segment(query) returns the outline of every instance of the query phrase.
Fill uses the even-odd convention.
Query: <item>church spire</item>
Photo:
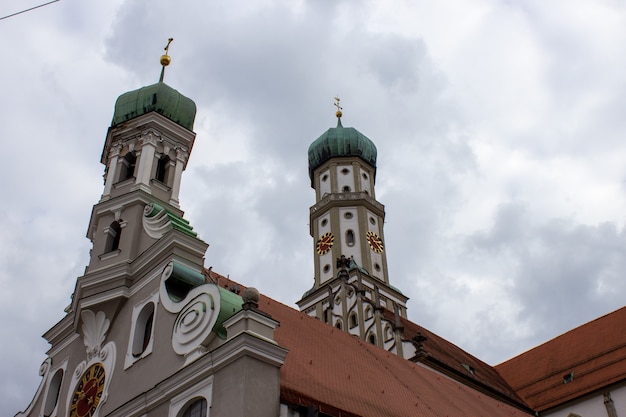
[[[341,121],[342,113],[342,109],[343,109],[340,105],[340,99],[337,95],[334,99],[335,101],[334,106],[336,106],[337,107],[336,116],[338,118],[337,127],[343,127]]]
[[[196,104],[163,82],[165,67],[172,61],[168,53],[172,39],[170,37],[160,60],[162,66],[160,82],[122,94],[116,101],[113,119],[106,138],[101,160],[105,167],[105,186],[100,202],[95,206],[89,226],[88,237],[92,240],[94,247],[89,269],[106,267],[118,263],[131,262],[158,238],[159,234],[152,231],[155,225],[161,225],[168,229],[172,219],[182,218],[183,213],[179,206],[179,195],[182,176],[195,140],[195,134],[192,130],[196,112]],[[151,211],[143,212],[148,205],[160,206],[159,215],[150,216]]]
[[[335,97],[337,127],[329,129],[310,145],[308,154],[311,183],[316,195],[316,203],[310,208],[310,233],[314,240],[314,287],[305,293],[298,304],[302,311],[381,347],[389,348],[387,340],[395,323],[384,321],[381,311],[385,309],[393,312],[395,307],[399,316],[406,317],[406,296],[389,284],[383,229],[385,214],[384,206],[375,199],[375,185],[377,150],[373,142],[354,128],[343,126],[341,119],[343,115],[339,97]]]
[[[164,48],[165,52],[165,54],[160,57],[160,62],[162,66],[159,82],[163,82],[164,80],[165,67],[169,65],[171,62],[171,58],[168,54],[170,45],[173,40],[173,38],[169,38],[166,47]]]

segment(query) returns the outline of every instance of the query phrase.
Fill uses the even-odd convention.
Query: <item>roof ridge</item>
[[[596,323],[623,310],[626,310],[626,306],[617,309],[598,317],[574,327],[567,331],[549,339],[540,344],[535,346],[520,353],[498,364],[494,365],[496,368],[501,366],[529,353],[537,350],[554,341],[562,338],[567,336],[576,331],[591,324]]]

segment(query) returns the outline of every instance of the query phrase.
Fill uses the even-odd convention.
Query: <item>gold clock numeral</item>
[[[97,363],[87,369],[78,382],[75,388],[69,412],[69,417],[92,417],[95,413],[98,406],[102,398],[106,377],[106,371],[101,363]]]
[[[384,248],[382,240],[377,234],[371,231],[370,230],[367,234],[367,240],[371,249],[375,252],[378,253],[382,253]]]
[[[323,235],[320,238],[317,242],[316,247],[316,251],[319,255],[323,255],[327,253],[331,248],[333,245],[334,241],[334,237],[332,233],[328,232]]]

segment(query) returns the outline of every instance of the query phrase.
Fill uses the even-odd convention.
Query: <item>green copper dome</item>
[[[352,127],[344,128],[339,117],[337,127],[329,129],[310,145],[308,150],[309,170],[311,181],[313,181],[313,172],[324,163],[332,158],[339,157],[347,157],[356,156],[362,159],[376,169],[376,164],[377,150],[373,142],[364,135]]]
[[[114,114],[112,124],[114,126],[139,116],[155,111],[189,130],[192,131],[196,112],[196,105],[192,100],[184,96],[161,81],[155,84],[122,94],[116,101]]]

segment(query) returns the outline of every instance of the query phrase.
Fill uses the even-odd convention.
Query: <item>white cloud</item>
[[[576,325],[621,306],[625,289],[618,279],[624,269],[624,154],[625,60],[623,52],[626,7],[618,3],[454,1],[434,2],[385,1],[351,2],[264,1],[256,3],[136,1],[61,2],[1,23],[6,38],[20,40],[5,45],[5,104],[0,115],[0,132],[5,157],[0,167],[0,186],[3,190],[0,247],[3,327],[0,338],[16,342],[2,347],[2,356],[14,359],[0,369],[5,378],[0,394],[0,410],[9,415],[26,407],[38,381],[37,370],[47,348],[38,336],[63,315],[76,277],[81,274],[91,246],[84,236],[91,207],[102,192],[101,150],[117,95],[158,80],[158,59],[169,36],[174,37],[166,82],[198,103],[197,139],[182,185],[181,205],[196,231],[208,243],[207,264],[292,306],[313,283],[312,240],[308,234],[308,207],[315,202],[308,177],[306,153],[310,143],[335,123],[332,99],[338,93],[344,106],[344,125],[354,126],[376,143],[379,152],[376,195],[387,208],[385,232],[391,283],[410,296],[409,317],[488,361],[497,363]],[[588,307],[570,312],[571,302]]]

